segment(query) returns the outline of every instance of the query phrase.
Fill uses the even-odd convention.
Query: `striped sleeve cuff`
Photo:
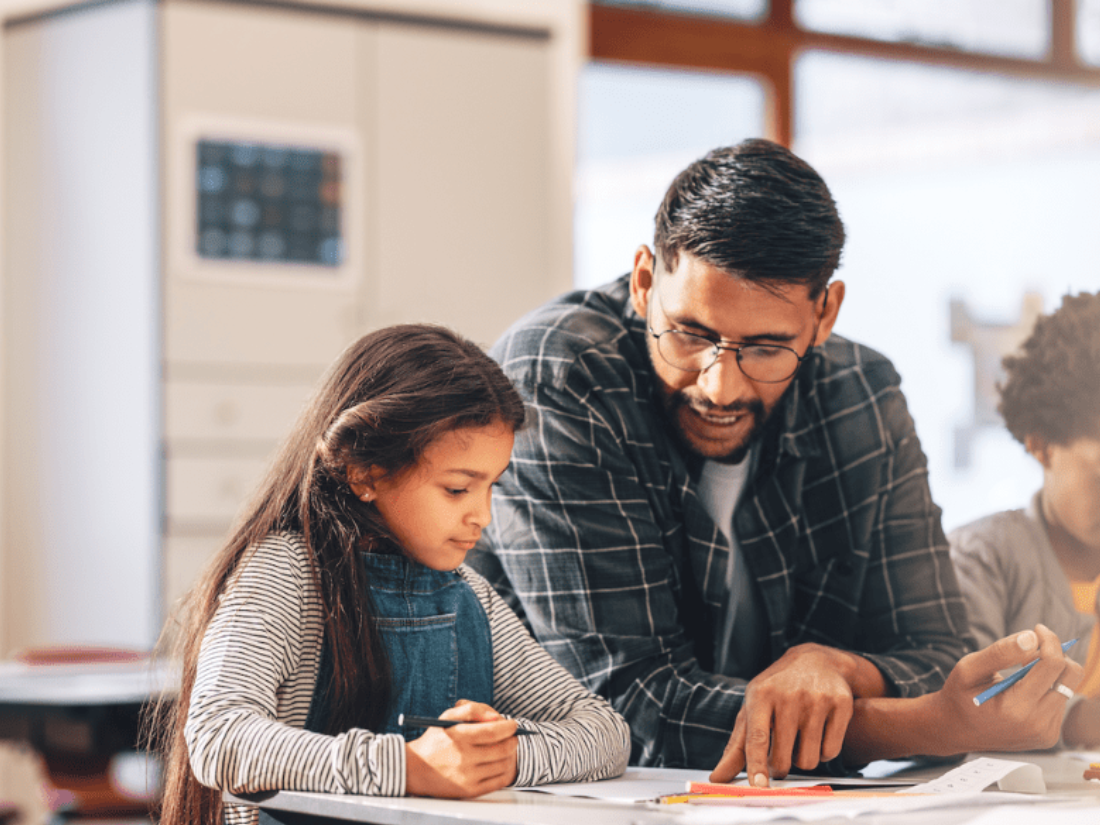
[[[406,791],[406,773],[405,740],[400,734],[387,734],[375,735],[363,730],[352,730],[348,734],[336,737],[332,754],[334,774],[340,793],[381,796],[403,796]]]

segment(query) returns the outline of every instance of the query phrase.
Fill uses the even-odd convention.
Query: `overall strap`
[[[420,732],[399,728],[397,721],[399,714],[437,716],[461,699],[493,704],[493,665],[491,632],[483,607],[467,583],[457,572],[434,570],[402,556],[363,554],[362,558],[377,624],[385,645],[393,677],[391,710],[381,732],[403,733],[414,739]]]

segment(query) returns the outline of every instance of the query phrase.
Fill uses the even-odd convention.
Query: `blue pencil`
[[[1024,666],[1010,675],[974,697],[973,701],[975,705],[980,706],[989,699],[999,694],[1017,682],[1025,676],[1039,660],[1036,660]],[[1063,652],[1068,651],[1079,639],[1072,639],[1062,644],[1062,648]]]

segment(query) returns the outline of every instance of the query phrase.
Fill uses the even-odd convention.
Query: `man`
[[[886,696],[913,697],[938,689],[966,647],[966,621],[921,451],[893,366],[879,354],[830,334],[846,292],[843,282],[828,283],[839,261],[845,233],[828,188],[814,170],[787,150],[769,141],[753,140],[708,154],[676,177],[656,217],[655,250],[639,247],[630,274],[598,290],[568,294],[521,319],[491,350],[529,403],[531,423],[518,435],[511,466],[499,484],[483,554],[471,560],[498,587],[554,656],[595,691],[608,697],[632,725],[634,764],[712,768],[722,756],[722,776],[747,766],[757,785],[796,766],[808,770],[839,755],[858,701]],[[886,755],[856,717],[859,755]]]

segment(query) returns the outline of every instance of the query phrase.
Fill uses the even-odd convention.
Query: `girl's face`
[[[416,465],[391,479],[375,474],[352,488],[360,497],[374,502],[386,523],[410,558],[434,570],[452,570],[461,564],[490,521],[491,488],[508,466],[514,441],[514,430],[502,423],[480,428],[465,428],[448,432],[429,445]]]

